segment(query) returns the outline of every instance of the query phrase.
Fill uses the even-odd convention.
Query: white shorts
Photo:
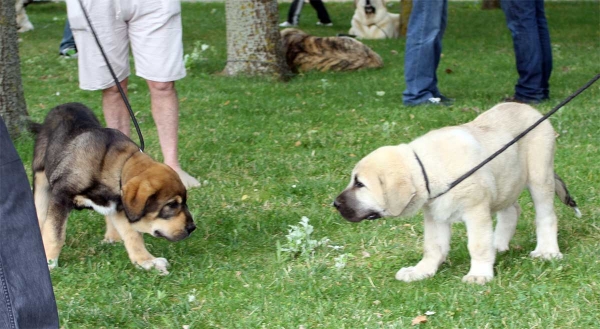
[[[180,0],[81,0],[108,59],[119,81],[122,81],[130,75],[129,52],[130,45],[134,59],[136,75],[148,80],[163,82],[175,81],[184,77],[186,73],[183,58],[181,11]],[[81,8],[79,0],[67,0],[68,19],[74,36],[78,52],[79,81],[81,90],[103,90],[116,84],[98,47]]]

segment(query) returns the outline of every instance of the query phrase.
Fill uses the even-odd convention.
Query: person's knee
[[[118,87],[116,84],[103,90],[103,94],[106,95],[118,95],[120,98],[120,92]],[[121,87],[126,93],[127,87],[127,80],[125,80],[120,82]]]
[[[175,84],[173,81],[169,82],[161,82],[148,80],[148,85],[151,92],[152,93],[157,92],[161,93],[170,92],[174,92],[175,88]]]

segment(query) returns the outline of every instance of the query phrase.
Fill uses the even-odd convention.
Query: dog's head
[[[144,154],[140,152],[126,162],[122,172],[122,201],[124,210],[133,228],[138,232],[151,234],[156,237],[163,237],[170,241],[179,241],[189,236],[196,228],[186,203],[187,192],[177,173],[167,165],[154,161]]]
[[[413,175],[407,155],[412,153],[403,152],[402,146],[385,146],[374,151],[359,161],[353,170],[350,182],[346,189],[334,200],[334,205],[344,218],[352,222],[358,222],[365,219],[372,220],[384,217],[411,216],[418,211],[423,204],[416,196],[417,190],[413,180]]]
[[[366,15],[372,15],[376,14],[378,8],[382,8],[385,9],[385,0],[355,0],[354,2],[357,9],[363,10]]]

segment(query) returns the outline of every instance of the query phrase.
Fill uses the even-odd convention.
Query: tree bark
[[[22,132],[27,130],[28,119],[29,120],[22,86],[19,55],[17,29],[16,23],[15,0],[2,0],[0,3],[0,115],[6,124],[10,134],[13,138]]]
[[[287,65],[284,57],[282,43],[277,23],[279,16],[277,0],[226,0],[227,55],[228,59],[223,74],[230,76],[242,75],[257,76],[272,76],[278,79],[287,79],[290,75],[290,70]]]
[[[400,19],[400,36],[406,37],[406,36],[408,25],[409,20],[412,9],[412,0],[403,0],[399,3],[401,4]]]
[[[501,8],[500,4],[500,0],[483,0],[482,3],[482,8],[483,10],[494,9],[499,9]]]

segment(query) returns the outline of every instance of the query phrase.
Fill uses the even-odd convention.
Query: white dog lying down
[[[555,192],[562,202],[574,208],[579,218],[580,214],[564,183],[554,171],[555,132],[547,119],[496,158],[444,195],[434,198],[446,190],[449,184],[509,142],[542,116],[538,111],[527,105],[515,103],[502,103],[478,116],[474,121],[461,125],[434,130],[407,144],[381,147],[365,157],[353,169],[350,184],[335,200],[334,205],[345,219],[353,222],[384,217],[410,217],[422,208],[424,213],[424,257],[415,267],[401,268],[395,278],[406,282],[420,280],[434,275],[440,264],[446,260],[450,246],[451,224],[460,221],[466,223],[471,269],[462,281],[482,284],[492,279],[496,252],[508,250],[510,241],[514,235],[520,210],[518,199],[525,187],[529,190],[535,206],[537,246],[530,256],[544,259],[561,258],[557,238],[557,218],[554,211],[553,200]],[[494,232],[492,217],[497,213],[497,224]]]
[[[356,9],[351,22],[352,26],[348,34],[355,35],[357,38],[372,39],[399,38],[400,15],[387,12],[385,0],[354,0]]]

